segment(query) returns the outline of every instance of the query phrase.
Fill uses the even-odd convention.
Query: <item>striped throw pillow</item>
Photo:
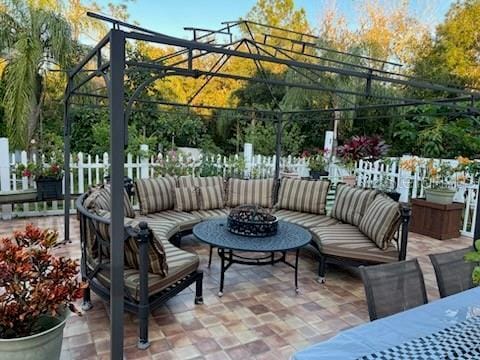
[[[97,187],[90,190],[90,195],[86,198],[84,202],[84,206],[88,209],[93,210],[104,210],[111,211],[111,196],[110,185],[101,185]],[[129,197],[127,193],[124,188],[123,193],[124,217],[135,218],[135,213],[130,201]]]
[[[132,205],[131,204],[128,194],[124,188],[123,191],[123,197],[124,213],[125,217],[133,218],[135,217],[135,213]],[[110,185],[108,185],[108,184],[104,186],[105,191],[108,193],[109,199],[111,194],[111,190]]]
[[[273,195],[274,179],[266,179],[246,180],[231,178],[228,183],[227,206],[231,207],[235,207],[240,205],[253,204],[268,208],[272,208],[273,204],[272,194]]]
[[[354,187],[344,184],[338,184],[337,186],[335,199],[332,210],[331,216],[343,222],[358,226],[368,207],[374,200],[379,193],[377,190],[363,189]]]
[[[283,178],[280,186],[278,198],[277,208],[323,215],[326,213],[326,201],[330,183],[331,182],[327,180],[313,181],[288,178]]]
[[[359,225],[359,230],[371,239],[380,249],[385,250],[387,249],[393,237],[401,219],[400,204],[396,202],[386,196],[380,195],[368,207]]]
[[[167,177],[162,177],[147,179],[139,179],[135,181],[135,187],[140,206],[140,213],[144,215],[151,213],[160,212],[158,211],[173,209],[174,205],[174,190],[176,186],[176,181],[174,177],[166,176]]]
[[[225,204],[223,187],[218,185],[213,186],[205,186],[199,187],[200,205],[200,209],[202,210],[219,209],[224,208]]]
[[[196,187],[215,186],[219,186],[224,187],[224,182],[222,176],[197,177],[199,176],[186,175],[188,176],[180,176],[178,179],[178,187]]]
[[[161,241],[153,231],[150,231],[148,250],[149,265],[148,269],[149,273],[158,274],[165,277],[168,273],[168,265],[166,259],[166,255]],[[126,266],[135,269],[139,269],[140,265],[140,246],[138,242],[135,238],[131,237],[125,242],[124,253],[124,261]],[[110,241],[110,225],[98,223],[99,227],[99,232],[105,241]],[[139,221],[131,219],[125,219],[124,225],[132,227],[139,231],[138,227]],[[100,210],[95,213],[104,218],[110,219],[110,212],[104,210]],[[103,254],[108,257],[108,253]]]
[[[182,188],[175,188],[174,206],[174,210],[179,211],[191,211],[200,209],[198,198],[198,188],[192,187],[188,188],[184,187]]]

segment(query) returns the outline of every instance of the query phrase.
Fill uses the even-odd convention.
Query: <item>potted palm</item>
[[[52,254],[51,250],[57,244],[58,232],[50,230],[43,230],[28,224],[25,231],[15,232],[11,238],[0,239],[0,350],[1,358],[12,360],[26,359],[31,360],[50,359],[54,360],[60,358],[64,327],[69,310],[78,313],[73,304],[75,300],[81,298],[84,286],[78,279],[78,262],[68,258],[58,257]]]

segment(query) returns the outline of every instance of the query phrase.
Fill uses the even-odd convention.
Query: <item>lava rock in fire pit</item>
[[[230,232],[238,235],[254,237],[263,237],[272,236],[277,233],[278,225],[278,219],[266,210],[256,205],[243,205],[231,210],[231,211],[227,219],[227,228]]]

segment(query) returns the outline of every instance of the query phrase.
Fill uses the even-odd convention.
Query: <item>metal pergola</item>
[[[93,99],[98,103],[90,106],[107,106],[109,110],[111,142],[110,146],[111,160],[109,175],[111,179],[111,239],[124,239],[124,221],[123,198],[125,149],[127,142],[128,123],[134,104],[151,103],[167,109],[182,107],[197,109],[234,111],[247,116],[256,115],[274,123],[276,131],[276,156],[275,179],[279,179],[283,124],[292,121],[299,121],[302,115],[315,114],[320,121],[342,113],[354,112],[364,109],[381,109],[435,105],[449,110],[443,114],[479,116],[480,112],[477,102],[480,98],[480,93],[475,89],[435,83],[400,73],[401,64],[328,48],[320,45],[317,36],[245,20],[224,22],[219,30],[213,30],[190,27],[184,29],[192,33],[192,40],[186,40],[170,36],[90,12],[88,15],[112,24],[112,28],[69,73],[64,97],[65,183],[65,240],[69,239],[70,167],[71,107],[79,104],[74,98]],[[215,78],[265,84],[273,96],[272,87],[281,86],[331,94],[352,105],[322,109],[286,110],[277,102],[273,109],[235,108],[223,107],[212,104],[195,104],[196,97]],[[111,330],[111,359],[123,359],[124,241],[111,241],[111,277],[110,300]],[[170,76],[188,77],[204,79],[203,83],[185,103],[141,99],[141,94],[151,84]],[[173,49],[169,53],[151,61],[135,61],[127,57],[126,47],[129,42],[143,42]],[[413,98],[376,94],[371,87],[376,83],[392,87],[423,89],[439,95],[435,98]],[[327,86],[318,80],[321,74],[359,80],[364,85],[362,90]],[[225,65],[233,58],[249,60],[254,63],[258,76],[249,76],[233,71],[224,71]],[[129,73],[135,71],[145,71],[150,75],[130,96],[126,96],[125,86]],[[276,79],[269,77],[265,69],[266,64],[279,66],[293,74],[296,80]],[[359,105],[348,100],[349,94],[378,102],[373,104]],[[479,195],[475,223],[475,238],[480,238],[480,199]],[[86,85],[92,83],[96,79],[101,79],[105,85],[90,91]],[[207,57],[214,58],[213,65],[207,66],[194,60]]]

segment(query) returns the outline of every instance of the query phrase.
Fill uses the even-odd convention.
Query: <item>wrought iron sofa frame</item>
[[[381,264],[382,262],[371,261],[362,259],[354,259],[324,254],[321,250],[316,242],[312,239],[311,243],[318,253],[319,262],[318,275],[318,281],[321,283],[325,283],[326,279],[325,275],[327,266],[329,264],[334,264],[342,266],[348,266],[355,267],[373,265]],[[405,203],[401,203],[401,219],[395,235],[393,239],[397,243],[398,255],[398,261],[402,261],[406,259],[408,239],[408,231],[411,214],[411,209],[409,205]]]
[[[136,314],[139,318],[139,338],[137,344],[138,349],[145,349],[149,347],[148,334],[148,319],[150,311],[157,308],[192,284],[196,282],[195,304],[203,304],[202,284],[203,280],[203,272],[197,269],[160,292],[150,296],[148,286],[148,269],[149,265],[148,246],[151,230],[146,222],[140,222],[138,231],[130,226],[125,226],[125,234],[123,242],[132,237],[139,242],[139,271],[140,275],[139,288],[139,297],[138,302],[131,294],[127,287],[124,287],[124,306],[126,311]],[[96,276],[100,270],[108,269],[108,258],[102,256],[102,250],[109,250],[110,242],[103,238],[99,229],[99,224],[110,225],[109,220],[91,212],[84,207],[83,203],[88,194],[86,193],[77,198],[76,205],[79,214],[81,249],[82,254],[81,263],[81,278],[89,284],[84,293],[82,309],[86,311],[92,308],[90,289],[105,301],[110,301],[110,289],[101,282]],[[88,265],[87,233],[89,225],[95,232],[95,239],[99,247],[97,264],[93,269]]]

